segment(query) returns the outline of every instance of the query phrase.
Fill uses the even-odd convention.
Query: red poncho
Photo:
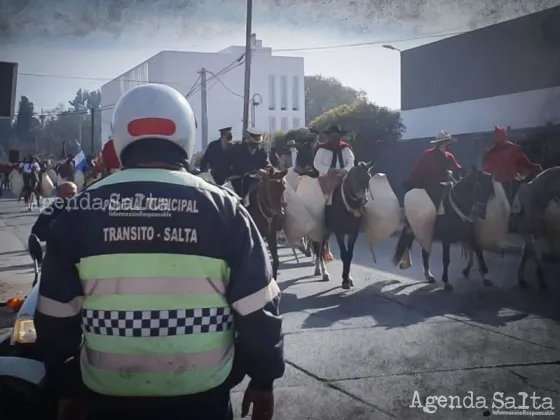
[[[405,183],[410,188],[416,188],[423,189],[437,186],[441,182],[449,181],[448,170],[455,172],[463,168],[456,160],[455,156],[450,152],[442,152],[436,148],[432,148],[425,151],[419,158],[412,172]]]

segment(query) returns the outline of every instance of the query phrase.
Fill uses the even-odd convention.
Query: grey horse
[[[544,273],[544,264],[541,251],[537,244],[538,238],[547,237],[552,252],[560,252],[553,244],[560,240],[560,226],[557,226],[560,221],[557,217],[553,220],[545,217],[550,206],[558,206],[558,211],[553,207],[553,212],[560,215],[560,166],[546,169],[529,182],[521,185],[519,189],[519,200],[521,211],[518,217],[517,229],[524,241],[524,246],[517,272],[519,286],[526,287],[525,272],[526,263],[530,260],[534,260],[537,268],[537,278],[541,289],[545,290],[547,286]]]

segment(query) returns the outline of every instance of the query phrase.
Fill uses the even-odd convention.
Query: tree
[[[370,161],[375,159],[386,144],[399,140],[405,127],[402,123],[401,117],[399,112],[364,101],[348,105],[342,105],[326,112],[311,122],[311,126],[318,130],[324,130],[333,124],[339,125],[348,132],[348,140],[352,144],[357,160]]]
[[[98,109],[100,105],[101,101],[101,95],[99,90],[94,91],[90,91],[83,89],[79,89],[76,94],[74,100],[69,101],[73,111],[78,112],[86,112],[91,109]]]
[[[358,101],[363,101],[368,99],[364,90],[358,90],[342,85],[338,79],[332,77],[328,78],[318,75],[312,76],[305,76],[305,101],[306,123],[307,124],[327,111],[336,107],[347,104],[349,105]]]
[[[34,130],[40,126],[39,120],[35,116],[34,104],[25,96],[22,96],[19,102],[18,111],[13,128],[15,136],[17,137],[18,141],[24,143],[27,149],[34,141]]]

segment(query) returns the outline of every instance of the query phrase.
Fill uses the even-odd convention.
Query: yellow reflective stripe
[[[208,295],[214,294],[223,295],[226,293],[226,287],[224,283],[221,279],[203,278],[175,278],[155,277],[153,278],[111,278],[82,281],[83,288],[85,295],[119,295],[123,294],[134,295]]]
[[[271,280],[267,286],[260,290],[233,303],[232,306],[237,313],[243,316],[248,315],[262,308],[280,294],[280,290],[275,280]]]
[[[170,354],[145,354],[141,355],[105,353],[88,348],[82,349],[82,361],[87,364],[100,369],[104,369],[115,372],[126,372],[126,375],[130,375],[152,373],[180,373],[224,365],[233,359],[234,351],[234,347],[232,347],[209,351],[194,353]]]
[[[60,318],[72,317],[81,313],[84,297],[80,296],[76,297],[70,301],[65,303],[61,302],[39,295],[37,306],[36,310],[45,315]]]

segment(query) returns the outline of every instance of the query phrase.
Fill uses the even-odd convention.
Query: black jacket
[[[76,197],[77,205],[59,214],[47,235],[47,250],[42,269],[38,307],[35,317],[37,344],[46,366],[47,382],[61,396],[75,394],[80,389],[76,385],[76,366],[64,362],[69,358],[77,355],[82,339],[82,314],[61,316],[48,311],[80,300],[84,293],[77,266],[82,259],[104,255],[127,254],[171,254],[192,255],[223,260],[229,268],[229,279],[225,297],[233,309],[236,338],[234,369],[222,388],[229,389],[241,381],[246,372],[250,377],[253,388],[270,389],[274,380],[282,376],[284,372],[282,321],[278,310],[279,294],[266,293],[271,290],[279,290],[271,275],[271,266],[266,246],[253,221],[239,199],[225,189],[212,185],[189,173],[159,169],[126,169],[101,180]],[[133,236],[115,236],[114,230],[137,226],[154,231],[150,240]],[[197,230],[197,240],[186,242],[165,234],[170,229],[184,230],[186,226]],[[187,211],[186,202],[195,205],[196,211]]]

